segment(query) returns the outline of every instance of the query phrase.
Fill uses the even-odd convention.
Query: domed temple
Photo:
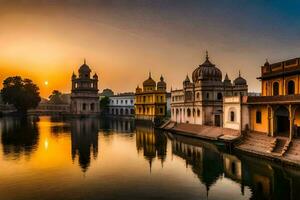
[[[240,74],[232,83],[227,74],[222,82],[222,72],[218,67],[209,60],[208,54],[206,51],[206,57],[204,63],[198,66],[192,73],[192,82],[188,76],[188,74],[183,82],[183,88],[178,90],[171,90],[171,113],[172,121],[179,123],[186,123],[221,126],[223,123],[223,96],[243,96],[248,94],[248,86],[246,81]]]
[[[84,61],[84,64],[82,64],[78,71],[78,78],[73,72],[72,79],[71,104],[71,114],[78,115],[88,115],[99,114],[100,106],[99,107],[98,86],[98,77],[96,73],[94,74],[92,78],[91,77],[91,71],[90,67],[86,64],[86,61]]]
[[[156,83],[152,78],[150,73],[149,72],[149,77],[143,83],[143,88],[138,87],[136,88],[135,99],[135,118],[137,119],[148,120],[152,120],[152,121],[157,118],[163,117],[166,115],[167,109],[167,93],[166,88],[167,86],[165,81],[164,80],[163,76],[160,77],[160,81]]]

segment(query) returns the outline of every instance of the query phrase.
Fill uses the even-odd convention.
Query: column
[[[290,130],[289,133],[289,137],[291,140],[293,136],[294,122],[294,114],[293,107],[290,103],[289,108],[289,116],[290,128],[289,126]]]
[[[268,130],[268,136],[269,136],[273,137],[274,135],[274,110],[272,106],[270,105],[268,105],[268,127],[269,125]]]

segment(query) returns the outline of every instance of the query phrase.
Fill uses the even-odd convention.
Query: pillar
[[[289,108],[289,119],[290,125],[289,129],[290,127],[289,135],[289,139],[292,139],[293,135],[294,123],[294,119],[295,115],[293,109],[293,107],[290,103]]]
[[[268,131],[268,135],[272,137],[274,136],[274,110],[272,106],[268,105],[268,126],[269,124]]]

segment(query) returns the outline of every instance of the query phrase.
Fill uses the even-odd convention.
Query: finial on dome
[[[149,71],[149,78],[151,78],[151,71]]]
[[[164,79],[162,75],[161,74],[160,80],[163,81]]]
[[[208,60],[209,59],[208,52],[206,49],[206,60]]]
[[[84,58],[84,63],[86,66],[86,58]]]
[[[239,77],[241,77],[241,74],[239,69]]]

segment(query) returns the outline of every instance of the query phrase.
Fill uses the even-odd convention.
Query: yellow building
[[[150,72],[149,74],[149,78],[143,82],[143,89],[138,86],[136,89],[135,98],[135,115],[137,119],[153,120],[157,117],[163,117],[166,115],[167,109],[167,101],[166,82],[165,84],[164,79],[161,75],[160,81],[156,84],[156,82],[152,79],[151,74]]]
[[[299,110],[300,102],[300,58],[293,59],[271,64],[267,61],[261,68],[261,76],[257,79],[261,80],[262,96],[256,97],[248,97],[247,102],[249,109],[250,118],[249,125],[250,130],[265,133],[272,137],[279,136],[288,137],[291,139],[293,136],[298,135],[300,123],[300,108]]]

